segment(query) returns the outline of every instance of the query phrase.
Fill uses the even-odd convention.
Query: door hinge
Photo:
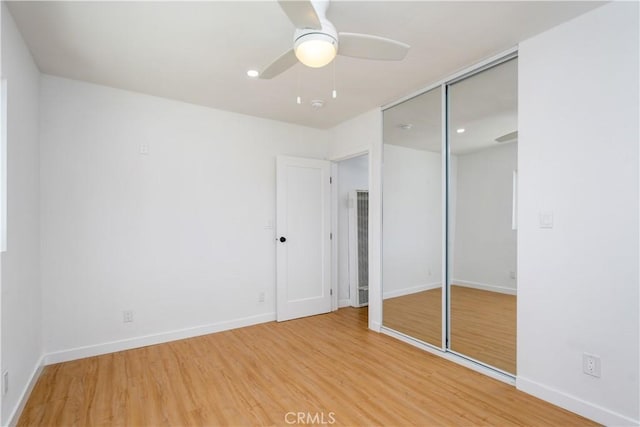
[[[332,297],[333,293],[333,291],[331,288],[330,290],[330,294]]]
[[[332,233],[330,233],[330,240],[332,240]]]
[[[330,184],[332,184],[332,177],[330,177]]]

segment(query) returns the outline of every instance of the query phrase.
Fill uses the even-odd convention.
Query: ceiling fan
[[[271,63],[260,74],[260,79],[270,79],[280,74],[299,62],[314,68],[322,67],[328,64],[338,55],[367,59],[382,60],[403,60],[411,46],[398,41],[373,35],[341,32],[337,32],[334,26],[326,17],[326,12],[329,6],[329,0],[278,0],[279,4],[295,27],[294,38],[294,46]]]

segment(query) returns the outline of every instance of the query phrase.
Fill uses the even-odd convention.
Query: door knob
[[[282,235],[279,239],[279,241],[283,243],[286,242],[286,238],[283,236]]]

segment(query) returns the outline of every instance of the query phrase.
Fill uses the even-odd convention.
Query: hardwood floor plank
[[[497,381],[384,335],[367,330],[366,309],[347,308],[330,314],[278,323],[270,323],[154,346],[48,366],[37,383],[19,421],[18,426],[284,426],[300,412],[318,424],[335,420],[334,425],[426,426],[469,425],[529,426],[562,425],[590,426],[594,423],[515,390],[512,386]]]

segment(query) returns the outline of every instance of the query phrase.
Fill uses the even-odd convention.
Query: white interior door
[[[331,308],[330,230],[330,162],[322,160],[278,156],[277,163],[277,320],[281,321],[329,312]]]

